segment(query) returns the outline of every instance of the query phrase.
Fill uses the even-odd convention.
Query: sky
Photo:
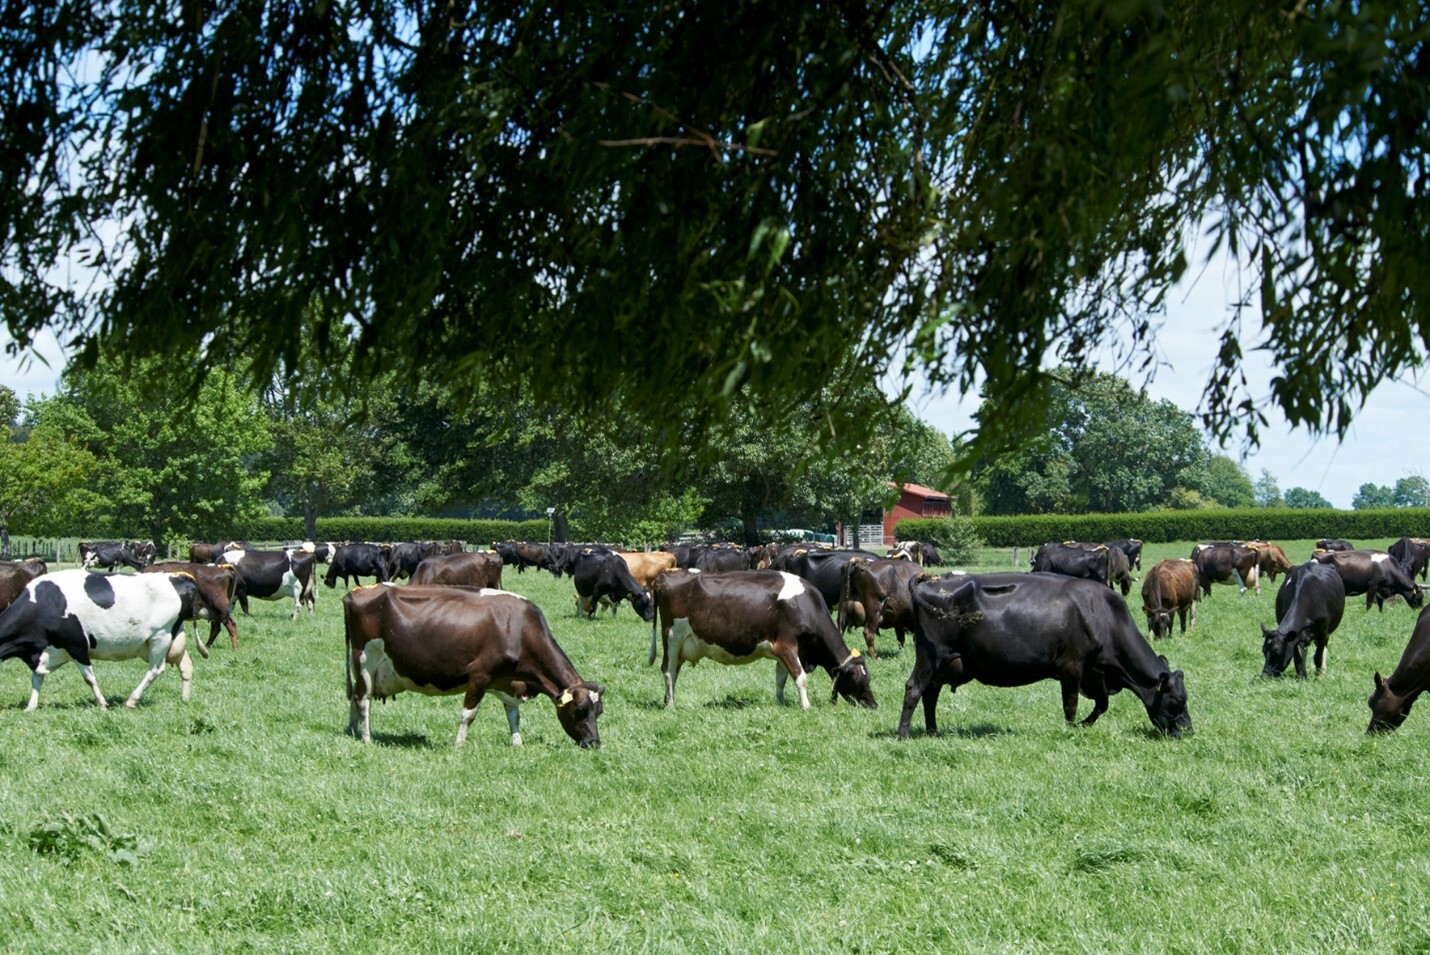
[[[1238,443],[1221,450],[1240,462],[1254,481],[1265,468],[1274,476],[1282,490],[1298,486],[1319,492],[1336,507],[1349,508],[1359,487],[1365,483],[1393,486],[1398,479],[1412,474],[1430,475],[1425,454],[1420,454],[1415,422],[1430,409],[1430,394],[1408,384],[1387,381],[1373,392],[1343,441],[1330,437],[1314,438],[1303,429],[1294,431],[1275,408],[1267,408],[1268,424],[1261,429],[1261,446],[1243,458]],[[1218,336],[1237,294],[1235,274],[1223,266],[1204,270],[1171,292],[1166,319],[1156,337],[1159,356],[1166,362],[1146,388],[1153,398],[1169,400],[1186,411],[1197,410],[1219,345]],[[63,364],[63,351],[52,335],[44,335],[37,351],[51,361],[48,367],[38,361],[21,362],[0,353],[0,380],[21,395],[54,393]],[[944,433],[953,434],[970,428],[978,397],[915,391],[909,405],[916,415]],[[1243,348],[1253,395],[1262,400],[1268,395],[1272,371],[1265,354],[1254,349],[1259,340],[1259,317],[1247,320]],[[0,347],[10,339],[0,330]]]

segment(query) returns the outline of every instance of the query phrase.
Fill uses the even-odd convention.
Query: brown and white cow
[[[485,694],[495,692],[505,708],[513,745],[522,745],[518,705],[540,694],[553,701],[562,729],[583,748],[600,746],[597,720],[603,710],[603,687],[583,680],[552,635],[539,607],[525,598],[505,591],[429,585],[375,586],[356,588],[343,598],[350,708],[349,731],[370,743],[370,699],[386,699],[406,690],[428,695],[464,694],[455,743],[460,748]]]
[[[1188,628],[1188,616],[1193,628],[1196,621],[1196,604],[1199,594],[1198,571],[1193,561],[1186,559],[1164,559],[1152,567],[1145,576],[1142,587],[1143,609],[1147,617],[1149,632],[1158,639],[1170,635],[1174,613],[1179,617],[1181,633],[1185,634]]]
[[[36,557],[15,561],[0,561],[0,610],[5,609],[18,598],[30,581],[48,572],[48,566],[43,559]]]
[[[674,571],[659,575],[654,586],[658,620],[654,622],[648,663],[654,663],[658,643],[661,647],[666,707],[674,707],[674,688],[681,667],[707,658],[723,664],[745,664],[762,659],[777,659],[776,698],[782,703],[785,679],[794,676],[802,708],[809,709],[806,671],[822,666],[832,679],[831,703],[839,696],[869,708],[876,707],[866,664],[857,650],[850,649],[836,628],[823,598],[813,585],[792,573],[767,571],[736,571],[712,574],[695,571]]]
[[[430,556],[421,561],[411,575],[411,584],[422,584],[462,585],[501,590],[501,580],[503,561],[496,552],[463,552],[450,554]]]
[[[1216,582],[1229,582],[1234,576],[1242,594],[1253,587],[1258,597],[1260,593],[1259,569],[1260,565],[1260,550],[1256,546],[1229,542],[1211,542],[1195,545],[1190,558],[1197,568],[1199,583],[1205,596],[1210,596],[1212,584]]]
[[[1287,573],[1293,566],[1283,549],[1279,545],[1263,540],[1249,540],[1247,541],[1232,541],[1234,543],[1257,548],[1259,555],[1259,575],[1274,582],[1279,574]]]
[[[208,648],[212,646],[221,626],[230,634],[231,649],[238,649],[238,639],[236,625],[233,619],[232,610],[240,589],[242,579],[233,566],[227,563],[215,565],[173,561],[150,564],[141,573],[186,574],[193,578],[202,598],[212,611],[209,617],[211,632],[206,642],[198,640],[195,629],[195,645],[203,657],[209,657]]]
[[[840,600],[839,627],[842,632],[857,624],[854,616],[862,616],[866,643],[870,657],[877,657],[875,640],[880,629],[892,626],[900,648],[905,644],[905,634],[913,627],[913,610],[907,581],[923,574],[923,567],[911,559],[901,558],[866,560],[861,558],[851,560],[844,564]],[[850,615],[850,606],[862,607],[862,615]]]

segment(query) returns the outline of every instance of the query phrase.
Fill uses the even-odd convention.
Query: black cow
[[[238,549],[224,552],[221,561],[232,565],[243,581],[243,586],[237,597],[245,615],[250,613],[248,597],[270,600],[278,600],[291,595],[293,602],[292,618],[297,619],[302,609],[314,612],[316,595],[313,585],[314,559],[312,555],[297,552],[244,550]]]
[[[1366,550],[1346,551],[1317,551],[1312,556],[1315,561],[1333,567],[1339,574],[1344,584],[1347,597],[1365,594],[1367,611],[1374,603],[1382,612],[1385,600],[1397,595],[1403,596],[1411,607],[1420,607],[1423,603],[1423,593],[1399,562],[1385,552]]]
[[[818,591],[831,611],[837,614],[841,613],[840,602],[844,578],[844,568],[852,560],[874,561],[881,559],[873,553],[851,550],[799,549],[786,558],[784,570],[810,582]],[[853,612],[861,615],[858,619],[862,622],[862,607],[856,605],[844,609],[845,613]]]
[[[1413,578],[1418,575],[1422,581],[1426,580],[1428,567],[1430,567],[1430,540],[1406,537],[1402,537],[1388,547],[1388,553],[1398,561],[1406,571],[1407,575]]]
[[[374,577],[377,584],[387,581],[387,558],[388,546],[369,543],[347,543],[338,547],[330,562],[324,581],[329,588],[334,588],[338,579],[342,578],[345,589],[349,584],[350,577],[360,584],[362,577],[369,576]]]
[[[1378,671],[1374,673],[1374,690],[1368,702],[1372,712],[1367,733],[1384,732],[1402,726],[1418,696],[1430,685],[1430,606],[1420,613],[1409,641],[1394,671],[1388,680],[1382,678]]]
[[[1336,551],[1349,551],[1357,549],[1351,542],[1341,539],[1320,539],[1316,541],[1315,547],[1317,550]]]
[[[562,575],[562,571],[553,556],[552,550],[548,545],[531,542],[508,541],[494,542],[491,548],[502,557],[504,565],[515,566],[520,575],[528,566],[548,570],[559,579]]]
[[[577,594],[578,613],[594,618],[598,603],[608,600],[613,616],[621,599],[628,597],[634,610],[647,622],[654,618],[655,610],[650,596],[634,578],[626,561],[612,550],[600,548],[589,548],[580,553],[574,563],[572,574]]]
[[[433,541],[410,541],[392,545],[386,556],[387,566],[387,579],[393,581],[410,577],[422,560],[435,554],[437,545]]]
[[[1311,643],[1315,645],[1314,660],[1318,674],[1324,675],[1327,668],[1327,640],[1343,619],[1346,593],[1342,579],[1334,568],[1314,561],[1290,569],[1276,595],[1277,626],[1271,630],[1262,625],[1264,665],[1262,676],[1279,677],[1294,659],[1297,678],[1306,679],[1305,650]]]
[[[1143,541],[1136,539],[1121,539],[1105,542],[1107,547],[1121,551],[1126,557],[1131,568],[1141,570],[1141,557],[1143,546]]]
[[[1032,572],[1052,573],[1074,578],[1093,580],[1112,586],[1112,560],[1110,548],[1102,544],[1071,541],[1044,543],[1031,559]]]
[[[1061,682],[1064,714],[1069,724],[1075,719],[1079,692],[1094,700],[1094,707],[1082,724],[1091,726],[1107,708],[1109,696],[1126,687],[1141,699],[1154,726],[1173,737],[1191,728],[1182,671],[1171,670],[1166,658],[1156,654],[1137,628],[1124,600],[1103,584],[1055,575],[1007,573],[912,579],[909,584],[915,613],[916,662],[908,682],[898,732],[899,738],[908,738],[913,710],[922,699],[928,734],[936,734],[936,703],[942,685],[953,689],[972,680],[995,686],[1018,686],[1053,678]]]
[[[689,568],[709,573],[717,573],[750,569],[749,555],[744,549],[732,544],[719,544],[700,548],[692,548]]]
[[[112,571],[118,566],[127,566],[140,571],[145,565],[130,549],[125,543],[117,541],[97,541],[95,542],[80,542],[78,546],[82,567],[86,569],[101,567],[108,571]]]

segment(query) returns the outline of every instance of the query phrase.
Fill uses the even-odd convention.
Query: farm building
[[[869,511],[861,515],[857,541],[849,540],[850,545],[867,546],[876,545],[891,546],[895,542],[894,531],[899,521],[911,518],[927,518],[948,517],[952,515],[952,501],[948,494],[921,485],[911,484],[898,485],[893,482],[886,482],[888,487],[900,490],[899,500],[890,509]]]

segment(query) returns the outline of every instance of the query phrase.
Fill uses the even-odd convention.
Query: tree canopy
[[[188,354],[265,380],[312,335],[324,355],[356,346],[357,383],[382,370],[417,372],[461,390],[519,385],[568,410],[601,409],[614,393],[677,454],[684,429],[740,417],[787,418],[807,401],[839,403],[848,390],[827,384],[920,369],[932,382],[997,397],[1004,415],[979,422],[987,446],[1010,446],[1036,433],[1056,364],[1081,381],[1104,346],[1143,370],[1155,362],[1156,316],[1169,285],[1194,265],[1194,243],[1232,252],[1263,314],[1262,335],[1280,369],[1270,396],[1292,422],[1341,432],[1373,385],[1423,362],[1428,334],[1426,146],[1430,138],[1430,26],[1420,4],[1393,0],[1006,3],[664,4],[588,0],[559,4],[326,0],[167,5],[61,1],[6,5],[0,47],[0,315],[20,347],[46,326],[77,346],[82,360]],[[1256,426],[1263,412],[1241,377],[1241,312],[1216,321],[1225,334],[1202,412],[1216,435]],[[301,318],[315,305],[330,319],[311,329]]]

